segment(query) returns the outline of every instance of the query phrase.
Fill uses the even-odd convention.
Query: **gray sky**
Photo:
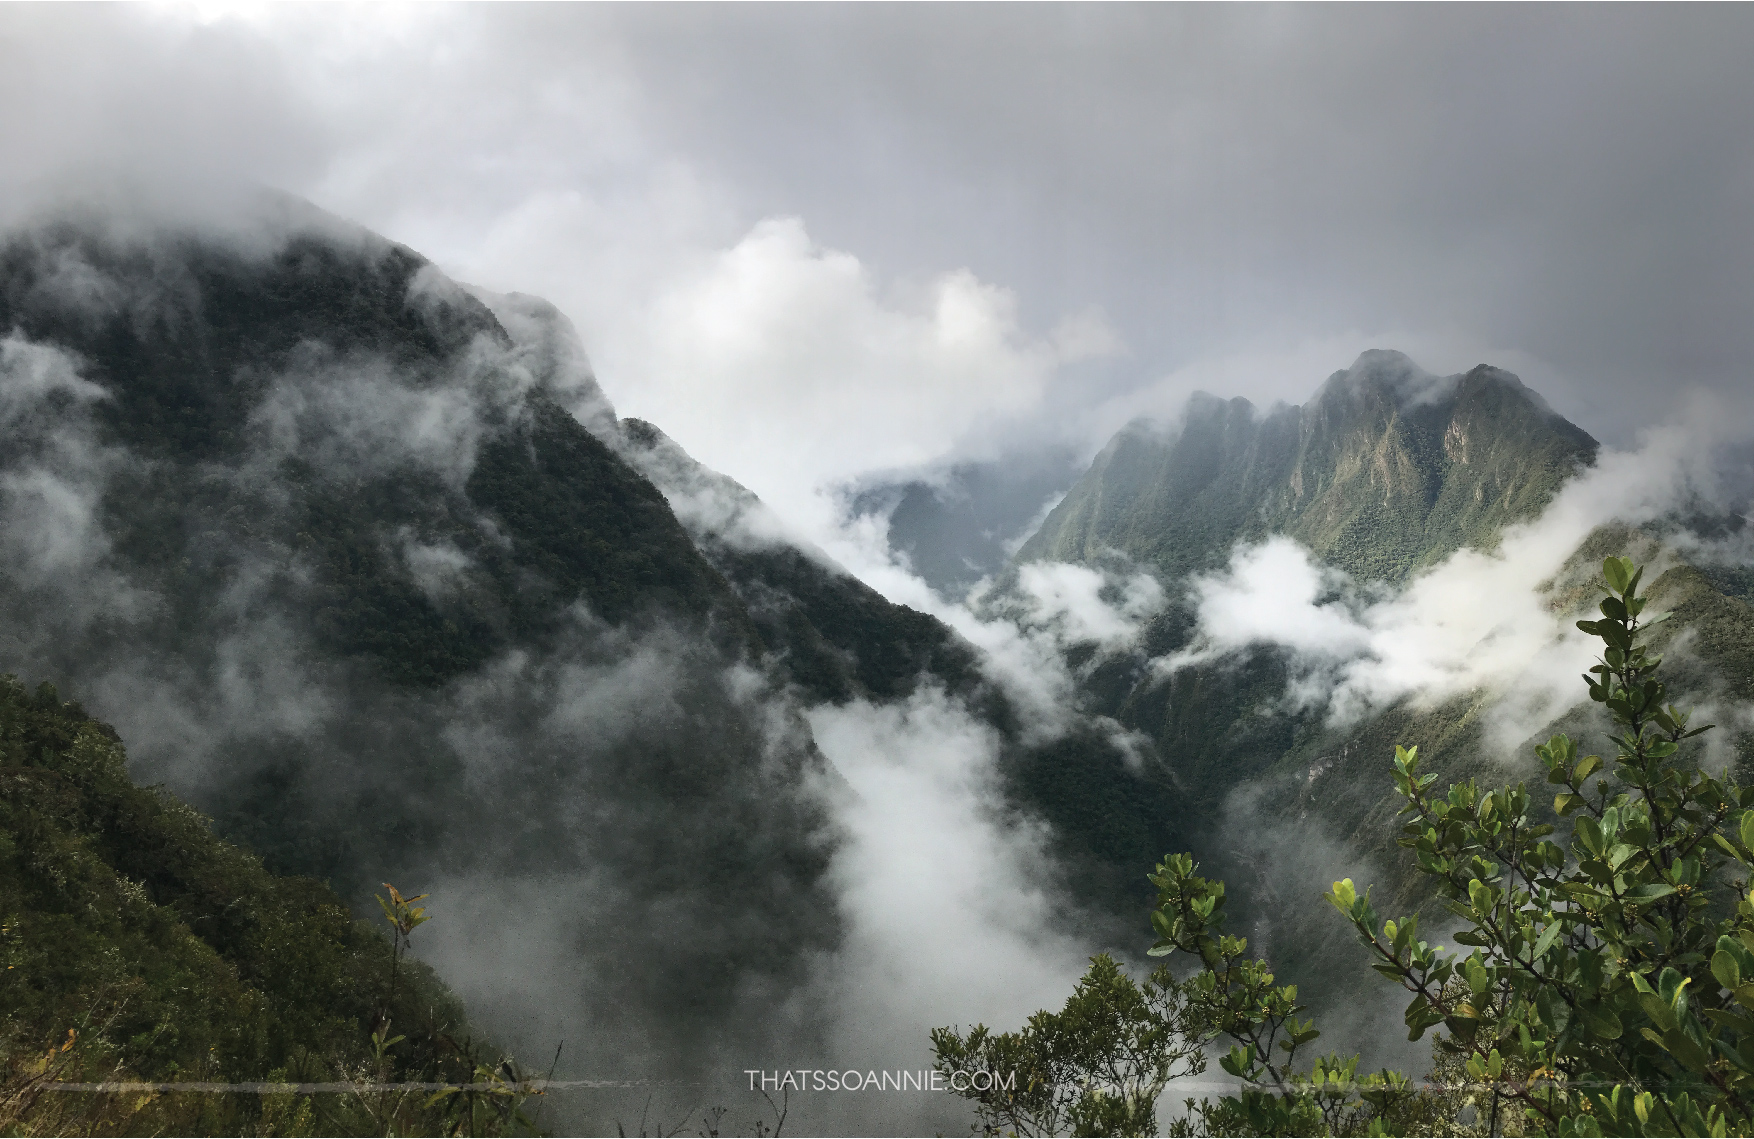
[[[1057,434],[1093,446],[1135,412],[1170,412],[1191,388],[1296,402],[1365,346],[1398,346],[1437,372],[1489,360],[1515,370],[1585,428],[1613,442],[1693,386],[1741,391],[1754,351],[1754,10],[1727,6],[622,6],[503,5],[411,8],[0,7],[0,179],[11,198],[83,164],[125,162],[187,187],[240,176],[279,185],[414,246],[466,281],[549,296],[576,320],[617,408],[653,419],[685,446],[809,524],[820,483]]]

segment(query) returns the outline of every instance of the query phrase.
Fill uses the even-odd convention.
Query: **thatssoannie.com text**
[[[813,1069],[773,1070],[745,1069],[750,1091],[919,1091],[1016,1090],[1016,1072],[1002,1073],[986,1070],[945,1072],[940,1070],[842,1071]]]

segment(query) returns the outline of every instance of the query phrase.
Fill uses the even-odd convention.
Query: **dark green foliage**
[[[103,441],[127,448],[130,477],[113,480],[102,506],[116,567],[166,598],[163,633],[195,647],[212,635],[214,603],[246,568],[278,567],[324,649],[370,661],[397,683],[432,686],[469,672],[509,645],[541,638],[564,608],[581,601],[612,624],[655,615],[728,624],[732,643],[755,644],[736,598],[694,548],[657,491],[537,387],[521,408],[478,399],[485,436],[465,488],[449,487],[439,473],[392,453],[324,462],[324,424],[269,472],[249,464],[275,451],[262,402],[286,376],[380,376],[401,392],[466,383],[467,355],[478,338],[503,353],[511,342],[488,309],[453,286],[416,287],[428,263],[409,250],[332,220],[252,250],[189,234],[133,239],[67,224],[14,235],[0,245],[0,326],[77,353],[83,376],[109,393],[92,406]],[[476,567],[445,602],[430,597],[401,561],[405,542],[453,547]],[[101,284],[67,285],[69,269]]]
[[[975,651],[935,618],[893,603],[845,571],[829,567],[793,546],[746,551],[710,541],[705,550],[745,601],[765,648],[777,656],[787,676],[813,700],[839,703],[854,698],[884,700],[907,697],[923,677],[934,677],[951,693],[974,696],[982,684]]]
[[[1075,725],[1059,737],[1043,744],[1014,744],[1003,752],[1001,769],[1009,791],[1054,828],[1060,858],[1068,873],[1071,887],[1079,894],[1117,912],[1135,911],[1143,896],[1136,877],[1119,869],[1141,848],[1183,844],[1206,835],[1195,799],[1161,771],[1137,769],[1105,736],[1090,725]]]
[[[93,540],[66,579],[44,583],[10,546],[0,594],[14,618],[0,645],[11,662],[75,682],[133,735],[138,772],[170,783],[275,871],[320,876],[357,909],[384,880],[484,883],[469,912],[499,922],[539,894],[541,933],[516,947],[558,978],[542,999],[556,1014],[530,1030],[544,1051],[569,1027],[589,1023],[595,1036],[569,1042],[568,1057],[587,1070],[637,1076],[657,1062],[684,1076],[736,1035],[765,1032],[746,1011],[753,992],[789,991],[838,936],[841,920],[825,875],[838,837],[813,782],[830,774],[802,719],[791,719],[747,606],[682,528],[657,489],[568,410],[601,396],[567,351],[510,338],[490,313],[413,254],[337,222],[302,220],[281,234],[122,234],[94,224],[9,233],[0,242],[0,317],[34,343],[61,350],[105,396],[38,401],[27,424],[8,420],[0,464],[9,473],[61,460],[94,503]],[[950,651],[943,629],[915,614],[894,657],[873,657],[871,682],[900,686]],[[841,615],[828,588],[814,606],[853,637],[876,637],[882,613]],[[166,426],[187,404],[192,429]],[[79,443],[76,455],[54,450],[61,435]]]
[[[750,518],[766,511],[757,496],[730,478],[701,466],[652,423],[627,418],[620,422],[628,451],[662,485],[716,503],[727,531],[692,522],[691,539],[734,590],[753,625],[761,648],[808,700],[840,703],[856,698],[883,700],[906,697],[926,678],[982,707],[997,726],[1008,727],[1010,712],[1000,697],[984,685],[975,651],[935,618],[890,601],[822,555],[765,535],[757,537],[740,533]]]
[[[435,686],[480,666],[506,644],[508,623],[503,596],[465,593],[442,609],[397,562],[397,549],[385,538],[404,528],[429,542],[444,541],[486,566],[483,576],[507,576],[504,553],[475,527],[462,524],[469,506],[437,479],[423,472],[409,471],[394,477],[358,481],[349,491],[321,486],[304,490],[298,510],[288,522],[290,545],[314,560],[318,570],[308,588],[313,635],[322,646],[340,656],[369,659],[388,679],[401,684]]]
[[[0,1028],[8,1063],[16,1064],[75,1033],[84,1077],[235,1082],[349,1079],[373,1058],[369,1032],[387,1019],[405,1039],[392,1056],[392,1070],[411,1078],[452,1079],[469,1074],[472,1061],[458,1049],[469,1034],[460,1007],[425,966],[405,962],[397,991],[390,994],[391,945],[380,933],[354,921],[339,899],[319,882],[269,875],[257,858],[214,837],[205,819],[164,792],[136,787],[125,773],[123,749],[115,734],[44,684],[32,696],[10,676],[0,678]],[[235,1117],[213,1124],[221,1129],[244,1125]]]
[[[1298,1054],[1321,1035],[1310,1019],[1301,1019],[1297,985],[1279,985],[1267,961],[1248,953],[1248,939],[1226,933],[1226,884],[1198,876],[1193,858],[1183,853],[1164,859],[1149,878],[1160,893],[1150,921],[1158,937],[1149,954],[1163,957],[1182,951],[1199,963],[1188,987],[1200,1040],[1226,1038],[1233,1044],[1219,1062],[1224,1071],[1243,1082],[1238,1095],[1185,1104],[1189,1113],[1174,1132],[1221,1135],[1336,1135],[1381,1134],[1381,1124],[1399,1114],[1413,1095],[1409,1079],[1389,1070],[1359,1077],[1357,1056],[1347,1059],[1331,1053],[1318,1059],[1307,1073],[1297,1069]]]
[[[1424,1089],[1392,1069],[1360,1077],[1358,1059],[1329,1055],[1300,1070],[1298,1054],[1320,1036],[1292,985],[1283,985],[1246,939],[1228,933],[1226,884],[1200,876],[1187,853],[1165,858],[1150,879],[1158,888],[1152,956],[1190,955],[1197,969],[1182,985],[1187,1010],[1183,1033],[1192,1041],[1227,1038],[1233,1043],[1220,1065],[1242,1083],[1236,1094],[1188,1103],[1178,1134],[1259,1135],[1454,1133],[1577,1135],[1718,1135],[1751,1133],[1754,1109],[1754,791],[1701,768],[1683,745],[1710,729],[1671,704],[1649,630],[1670,619],[1639,592],[1643,574],[1630,559],[1610,557],[1602,565],[1609,593],[1578,627],[1602,642],[1600,662],[1584,677],[1589,696],[1611,722],[1616,759],[1583,754],[1570,737],[1558,734],[1537,749],[1557,794],[1547,810],[1523,783],[1484,789],[1473,778],[1437,792],[1438,773],[1423,770],[1417,749],[1396,748],[1392,777],[1405,821],[1398,840],[1460,928],[1450,936],[1464,951],[1449,953],[1421,938],[1418,913],[1386,921],[1350,878],[1335,882],[1326,899],[1346,917],[1375,970],[1410,995],[1404,1018],[1412,1041],[1439,1025],[1437,1075],[1448,1083]],[[1110,1043],[1107,1053],[1081,1059],[1064,1081],[1074,1088],[1124,1048]],[[1146,1026],[1151,1020],[1117,992],[1111,1010],[1123,1023]]]
[[[718,612],[746,628],[735,599],[719,575],[705,562],[657,490],[549,398],[538,393],[529,400],[529,425],[484,444],[468,484],[469,498],[503,526],[512,543],[512,563],[525,572],[524,589],[538,588],[549,608],[582,600],[611,623],[662,612],[674,618],[699,620]],[[509,596],[506,601],[525,610],[518,632],[529,634],[537,617],[529,601]]]
[[[1563,734],[1539,748],[1560,819],[1577,816],[1568,843],[1554,842],[1556,826],[1531,819],[1531,795],[1524,784],[1482,792],[1473,782],[1451,786],[1445,797],[1430,789],[1437,776],[1420,772],[1416,749],[1397,751],[1395,777],[1408,819],[1401,839],[1466,928],[1454,938],[1475,951],[1449,957],[1417,940],[1410,920],[1383,923],[1348,881],[1337,883],[1331,901],[1348,916],[1385,973],[1414,994],[1405,1019],[1414,1035],[1443,1023],[1473,1078],[1502,1081],[1502,1095],[1520,1110],[1530,1131],[1560,1134],[1744,1134],[1754,1123],[1754,987],[1742,986],[1743,969],[1754,967],[1754,899],[1747,896],[1754,845],[1754,791],[1702,771],[1682,753],[1681,743],[1708,730],[1671,704],[1645,631],[1671,616],[1651,610],[1639,590],[1642,573],[1628,558],[1608,558],[1603,566],[1610,593],[1599,603],[1600,618],[1577,624],[1604,644],[1600,661],[1585,678],[1592,700],[1604,706],[1615,726],[1616,760],[1584,754]]]

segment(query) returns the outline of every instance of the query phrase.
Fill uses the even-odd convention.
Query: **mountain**
[[[1537,513],[1566,479],[1593,460],[1598,445],[1589,435],[1553,412],[1512,374],[1485,365],[1447,378],[1427,374],[1398,352],[1372,351],[1330,377],[1308,404],[1259,411],[1248,401],[1199,395],[1190,400],[1181,423],[1167,432],[1142,421],[1120,432],[1017,553],[1016,561],[1102,562],[1113,550],[1154,568],[1169,581],[1220,565],[1236,543],[1280,533],[1295,538],[1326,562],[1358,577],[1397,582],[1465,546],[1489,546],[1502,526]]]
[[[462,287],[414,252],[286,198],[265,197],[224,227],[67,211],[0,235],[0,669],[75,691],[107,728],[56,698],[0,691],[0,711],[55,737],[58,760],[21,759],[19,827],[58,826],[57,848],[87,852],[104,914],[157,923],[148,937],[117,917],[81,959],[164,957],[163,977],[200,974],[231,1010],[187,1010],[190,1041],[238,1031],[296,1003],[300,972],[276,990],[257,958],[262,905],[288,914],[281,936],[334,965],[336,1017],[310,1032],[352,1033],[361,996],[353,960],[376,951],[334,902],[372,913],[379,882],[433,895],[417,948],[493,1035],[532,1060],[566,1040],[563,1077],[688,1080],[781,1055],[827,1055],[823,979],[860,920],[847,885],[857,795],[817,744],[819,726],[899,725],[892,739],[947,723],[998,764],[1004,797],[980,795],[981,826],[1057,857],[1030,861],[1030,883],[1083,942],[1139,938],[1143,874],[1165,851],[1189,849],[1236,882],[1237,908],[1290,975],[1314,975],[1339,951],[1306,903],[1332,863],[1388,858],[1382,754],[1394,742],[1420,742],[1442,772],[1489,771],[1482,691],[1431,709],[1398,704],[1342,728],[1284,697],[1298,664],[1271,644],[1206,657],[1165,677],[1158,665],[1197,636],[1188,575],[1222,567],[1238,543],[1285,534],[1374,590],[1391,590],[1464,546],[1489,549],[1594,459],[1596,443],[1502,370],[1434,378],[1395,353],[1368,353],[1299,409],[1196,398],[1173,430],[1130,425],[1074,483],[1055,456],[1011,474],[970,469],[898,492],[891,533],[944,583],[984,574],[1059,488],[1072,485],[986,595],[1000,614],[1033,562],[1152,572],[1168,601],[1131,644],[1029,640],[1062,648],[1049,683],[1021,696],[1000,666],[932,616],[891,603],[792,533],[751,492],[694,460],[656,425],[616,416],[570,326],[546,301]],[[1677,671],[1695,690],[1741,700],[1754,679],[1745,559],[1708,557],[1685,542],[1710,528],[1694,520],[1594,536],[1548,588],[1556,613],[1585,604],[1584,570],[1605,551],[1664,558],[1657,592],[1676,606]],[[201,854],[186,880],[156,868],[127,835],[135,818],[157,818]],[[235,1051],[235,1073],[281,1064],[291,1043],[272,1036]],[[1708,521],[1727,550],[1746,523],[1722,512]],[[1071,697],[1046,717],[1031,702],[1076,681]],[[98,782],[56,765],[102,753]],[[67,1010],[40,1004],[26,1019],[45,1032]],[[119,907],[141,881],[152,909]],[[213,821],[165,806],[174,795]]]
[[[1118,432],[1022,546],[983,603],[989,616],[1026,619],[1017,574],[1030,563],[1063,562],[1153,574],[1164,586],[1167,606],[1146,624],[1138,644],[1118,653],[1077,646],[1071,662],[1080,677],[1077,706],[1088,722],[1116,724],[1134,738],[1133,752],[1066,742],[1010,756],[1005,768],[1012,796],[1053,824],[1063,857],[1101,868],[1117,905],[1140,892],[1140,873],[1170,848],[1214,849],[1227,801],[1297,748],[1311,720],[1282,700],[1292,676],[1287,655],[1262,647],[1162,678],[1150,663],[1189,646],[1195,615],[1184,592],[1190,574],[1223,568],[1236,545],[1278,534],[1294,537],[1322,561],[1360,577],[1399,582],[1464,546],[1492,547],[1504,525],[1536,515],[1567,478],[1593,461],[1595,440],[1554,413],[1513,375],[1485,365],[1448,378],[1429,375],[1400,353],[1374,350],[1328,378],[1308,404],[1259,411],[1246,400],[1195,395],[1172,428],[1137,421]]]
[[[72,211],[0,234],[0,598],[11,618],[0,631],[0,669],[53,678],[129,738],[131,771],[209,814],[219,835],[259,853],[269,871],[327,880],[356,909],[383,880],[434,896],[423,950],[514,1049],[547,1052],[562,1038],[573,1070],[637,1080],[660,1068],[678,1077],[811,1029],[809,1019],[773,1015],[843,936],[842,909],[828,870],[843,840],[831,804],[848,790],[816,745],[803,710],[811,703],[902,699],[926,678],[959,693],[982,692],[973,651],[933,618],[889,603],[816,552],[691,512],[688,480],[739,493],[644,424],[617,420],[567,322],[545,301],[466,290],[412,251],[289,199],[264,196],[227,228]]]
[[[1125,572],[1144,567],[1164,585],[1168,604],[1126,649],[1079,648],[1079,707],[1143,737],[1136,766],[1122,778],[1107,758],[1072,757],[1059,767],[1010,771],[1015,793],[1059,824],[1062,841],[1116,866],[1147,867],[1168,849],[1191,849],[1211,872],[1230,879],[1240,929],[1338,1025],[1377,1039],[1379,1026],[1354,1024],[1357,992],[1330,979],[1362,972],[1349,932],[1319,901],[1329,882],[1345,874],[1374,879],[1393,905],[1417,908],[1428,900],[1394,840],[1398,825],[1387,765],[1396,744],[1416,745],[1442,780],[1539,778],[1528,739],[1509,748],[1486,728],[1502,693],[1488,685],[1428,707],[1404,699],[1350,720],[1330,721],[1325,705],[1291,699],[1302,673],[1292,652],[1265,641],[1206,656],[1166,674],[1155,665],[1194,645],[1197,601],[1186,589],[1190,575],[1223,569],[1236,547],[1280,534],[1295,539],[1323,563],[1382,589],[1397,587],[1463,548],[1495,550],[1506,526],[1536,517],[1565,482],[1593,464],[1597,444],[1508,373],[1485,365],[1448,378],[1427,375],[1399,353],[1371,352],[1329,378],[1307,405],[1259,412],[1245,401],[1196,396],[1175,428],[1136,423],[1119,432],[1015,557],[1008,585],[1031,562],[1062,560]],[[1652,604],[1677,614],[1660,636],[1677,702],[1727,710],[1754,700],[1754,607],[1750,607],[1745,560],[1732,555],[1746,519],[1720,508],[1637,527],[1604,525],[1572,552],[1563,572],[1539,586],[1557,616],[1586,617],[1599,595],[1592,584],[1604,555],[1629,554],[1650,565]],[[1069,805],[1117,781],[1127,790],[1104,795],[1113,842],[1097,843],[1091,826],[1073,826]],[[1754,757],[1754,737],[1730,714],[1712,760],[1745,767]],[[1564,730],[1598,740],[1602,727],[1578,684],[1575,706],[1535,734]],[[1016,602],[1002,587],[988,604],[998,613]]]

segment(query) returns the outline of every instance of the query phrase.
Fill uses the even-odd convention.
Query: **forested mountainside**
[[[345,1083],[373,1078],[468,1083],[477,1065],[497,1066],[502,1056],[472,1034],[460,1004],[423,964],[410,960],[393,967],[391,939],[354,920],[337,896],[318,881],[272,875],[255,856],[214,838],[205,819],[167,793],[138,787],[129,779],[117,734],[45,683],[30,693],[12,676],[0,677],[0,1099],[0,1127],[22,1134],[321,1133],[375,1130],[371,1098],[348,1095],[90,1095],[41,1089],[42,1080]],[[408,1102],[397,1125],[444,1128],[445,1112]],[[370,1038],[401,1037],[380,1062]]]
[[[1195,396],[1175,429],[1136,422],[1115,437],[1016,555],[1016,560],[1094,561],[1111,549],[1155,568],[1170,579],[1219,566],[1235,543],[1277,533],[1294,537],[1326,562],[1358,577],[1395,582],[1465,546],[1489,547],[1500,527],[1538,512],[1568,477],[1592,461],[1597,447],[1592,437],[1554,413],[1513,375],[1486,365],[1448,378],[1427,375],[1400,352],[1373,351],[1329,378],[1309,404],[1259,410],[1246,400]]]
[[[470,295],[413,252],[294,202],[269,198],[243,234],[69,216],[6,234],[0,258],[0,595],[12,617],[0,632],[0,667],[57,680],[129,735],[135,774],[183,796],[277,871],[326,879],[355,908],[383,881],[439,893],[468,915],[428,942],[465,958],[487,931],[536,924],[542,932],[490,955],[531,1037],[552,1046],[568,1022],[595,1026],[567,1055],[596,1072],[640,1074],[653,1056],[693,1058],[772,1028],[737,1008],[795,983],[811,958],[837,943],[841,917],[824,875],[840,839],[824,798],[836,782],[793,698],[887,697],[910,690],[924,668],[969,691],[972,653],[935,620],[887,602],[840,571],[788,547],[746,551],[689,534],[657,487],[626,458],[642,449],[637,424],[624,433],[562,317],[533,297]]]
[[[786,538],[783,525],[746,487],[699,464],[651,423],[625,419],[623,453],[663,491],[702,551],[743,599],[765,647],[774,654],[783,676],[810,701],[893,700],[910,696],[926,683],[958,699],[992,731],[998,743],[1007,810],[1026,819],[1046,819],[1054,828],[1058,880],[1042,883],[1089,908],[1086,919],[1111,919],[1114,930],[1129,929],[1141,891],[1136,852],[1181,842],[1189,827],[1177,789],[1139,777],[1127,747],[1116,742],[1113,722],[1066,707],[1052,732],[1033,732],[1005,690],[982,669],[979,653],[936,619],[887,601],[820,553]]]

